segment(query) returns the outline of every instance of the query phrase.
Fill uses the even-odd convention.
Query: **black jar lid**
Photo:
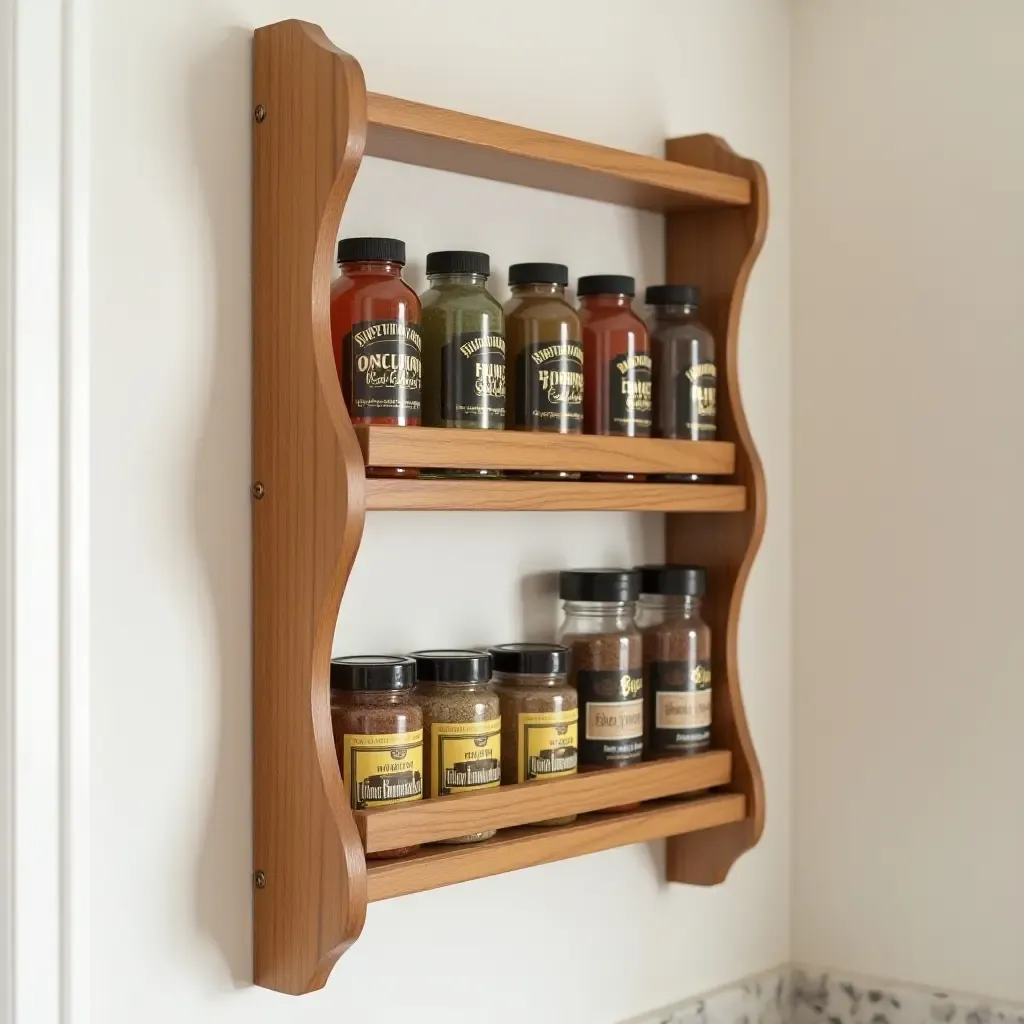
[[[645,594],[654,594],[670,596],[702,596],[706,590],[706,573],[703,567],[691,565],[645,565],[638,568],[641,578],[641,592]]]
[[[624,294],[630,296],[635,295],[635,278],[626,275],[602,274],[579,277],[577,283],[577,296],[601,295],[605,294],[612,295]]]
[[[591,569],[562,571],[559,575],[559,593],[562,600],[606,602],[619,602],[636,601],[640,591],[640,575],[636,570],[618,569]]]
[[[426,276],[449,274],[475,274],[487,277],[490,273],[489,255],[481,252],[467,251],[437,251],[428,254],[426,260]]]
[[[330,672],[330,684],[332,689],[350,691],[398,691],[411,689],[415,681],[415,662],[408,657],[373,655],[332,658]]]
[[[666,284],[650,286],[645,291],[645,302],[649,305],[686,305],[698,307],[701,301],[701,290],[698,286],[685,284]]]
[[[491,657],[482,651],[450,649],[416,651],[411,653],[410,657],[415,660],[417,681],[444,684],[462,684],[486,682],[491,679]]]
[[[567,265],[555,263],[518,263],[509,267],[508,274],[508,283],[510,287],[527,284],[551,284],[564,286],[568,285],[569,276]]]
[[[569,649],[560,645],[541,643],[510,643],[489,648],[495,672],[513,675],[566,675],[568,670]]]
[[[406,246],[404,241],[392,238],[368,237],[356,237],[339,240],[336,256],[339,264],[350,262],[385,262],[406,265]]]

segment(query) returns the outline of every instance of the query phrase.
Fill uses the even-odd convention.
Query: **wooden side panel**
[[[322,987],[335,960],[362,930],[367,899],[366,868],[359,835],[345,799],[330,723],[329,659],[340,600],[362,533],[365,501],[363,458],[338,388],[330,340],[329,291],[335,243],[342,209],[361,159],[366,131],[366,99],[362,71],[351,57],[335,49],[317,27],[292,20],[257,30],[254,44],[253,309],[253,637],[255,949],[255,983],[291,994]]]
[[[669,215],[666,219],[666,270],[668,282],[699,284],[703,291],[701,316],[713,332],[718,346],[718,438],[736,444],[736,481],[746,489],[746,510],[726,517],[700,513],[666,515],[666,556],[669,561],[707,565],[709,592],[704,611],[713,631],[713,746],[733,751],[733,790],[746,796],[747,815],[743,820],[710,831],[674,837],[668,841],[667,872],[669,880],[712,885],[724,880],[733,863],[759,840],[764,826],[764,793],[762,777],[744,711],[738,671],[737,644],[739,617],[745,584],[765,528],[765,486],[763,470],[743,410],[739,384],[739,318],[747,281],[765,237],[768,211],[767,184],[761,165],[736,155],[721,139],[708,135],[670,140],[666,148],[668,159],[746,177],[752,185],[752,204],[743,208],[703,210]]]

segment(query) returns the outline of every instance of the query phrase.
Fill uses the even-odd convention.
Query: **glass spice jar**
[[[635,621],[635,609],[640,587],[639,573],[624,568],[563,571],[559,576],[559,593],[564,602],[565,616],[556,638],[569,649],[571,660],[570,682],[577,691],[581,714],[580,771],[630,766],[642,760],[644,744],[642,640]],[[635,804],[609,810],[634,809]]]
[[[502,781],[507,785],[576,774],[578,761],[578,709],[576,692],[567,682],[569,652],[564,646],[538,643],[514,643],[489,648],[494,670],[494,683],[500,699],[502,727]],[[541,825],[564,825],[575,820],[576,814],[537,822]]]
[[[412,697],[416,664],[411,658],[384,656],[358,656],[332,659],[330,672],[332,723],[342,776],[351,807],[356,810],[421,800],[423,793],[423,713]],[[366,855],[370,858],[393,858],[415,851],[416,845]]]
[[[342,275],[332,283],[330,303],[331,327],[335,361],[350,418],[354,424],[420,425],[421,419],[421,369],[420,302],[414,291],[402,280],[402,268],[406,261],[405,242],[389,238],[360,237],[340,240],[337,253]],[[369,475],[413,477],[418,471],[400,468],[369,469]]]
[[[430,288],[421,296],[422,316],[424,402],[423,423],[428,426],[464,429],[501,430],[506,424],[506,347],[502,307],[486,288],[490,267],[488,254],[466,251],[444,251],[427,254],[426,270]],[[473,470],[445,470],[443,476],[488,477],[501,475],[493,469]]]
[[[424,733],[424,772],[429,798],[499,786],[501,781],[501,723],[499,699],[490,684],[491,658],[480,651],[450,650],[414,651],[410,656],[415,660],[417,682],[414,694],[422,709]],[[442,841],[451,844],[476,842],[491,838],[496,832],[492,829]]]
[[[510,266],[508,278],[512,296],[504,309],[507,346],[508,404],[514,429],[563,434],[581,433],[583,428],[583,353],[579,315],[565,299],[565,289],[568,283],[568,267],[554,263],[521,263]],[[579,473],[562,471],[538,472],[523,475],[547,479],[579,479]]]
[[[643,663],[647,694],[646,704],[649,751],[653,757],[676,756],[697,753],[710,748],[712,715],[711,661],[711,630],[701,616],[701,603],[706,587],[706,575],[703,567],[683,565],[642,566],[638,622],[643,638]]]

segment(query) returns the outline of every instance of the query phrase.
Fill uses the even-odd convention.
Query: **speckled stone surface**
[[[745,979],[735,984],[632,1019],[624,1024],[788,1024],[789,1010],[791,1002],[789,987],[791,971],[786,968]]]

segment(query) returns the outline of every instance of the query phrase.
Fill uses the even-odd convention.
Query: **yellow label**
[[[404,733],[386,734],[348,734],[344,736],[342,769],[347,793],[351,807],[356,810],[422,799],[423,792],[422,763],[422,729]]]
[[[712,695],[709,689],[694,691],[660,691],[656,693],[655,726],[659,729],[694,729],[710,727],[712,717]]]
[[[439,796],[468,789],[498,787],[501,779],[501,719],[497,718],[486,722],[464,723],[434,723],[431,727],[431,767],[430,796]]]
[[[565,711],[544,713],[521,713],[518,717],[518,782],[524,782],[539,778],[553,778],[577,773],[578,709]]]

